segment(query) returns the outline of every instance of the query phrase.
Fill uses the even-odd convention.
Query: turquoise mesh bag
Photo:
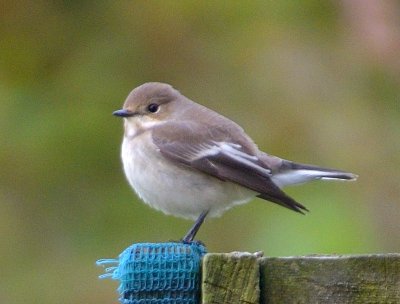
[[[101,275],[100,278],[110,278],[120,281],[118,290],[120,294],[120,303],[127,304],[174,304],[194,304],[199,303],[200,289],[200,272],[201,258],[206,252],[205,246],[197,242],[188,243],[170,242],[168,243],[142,243],[134,244],[129,247],[120,254],[118,259],[106,259],[98,260],[97,264],[103,266],[110,265],[105,270],[105,274]]]

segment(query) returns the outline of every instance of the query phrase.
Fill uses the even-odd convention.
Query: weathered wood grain
[[[289,304],[311,304],[315,303],[334,304],[400,304],[400,254],[343,255],[317,255],[294,257],[263,257],[246,253],[232,253],[230,254],[207,254],[203,259],[202,298],[202,303],[213,304],[254,304],[258,303],[267,304],[276,304],[280,303]]]
[[[259,257],[257,254],[241,253],[225,253],[217,254],[206,254],[203,259],[202,274],[202,304],[209,304],[225,303],[234,304],[259,304],[259,265],[258,261]]]
[[[400,303],[400,254],[377,254],[373,255],[351,255],[313,256],[278,258],[264,258],[260,259],[261,281],[261,303],[265,304],[290,303],[302,304],[323,303],[328,304],[333,303],[350,304],[389,304]]]

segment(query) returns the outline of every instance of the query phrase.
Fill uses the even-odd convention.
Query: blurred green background
[[[356,183],[314,183],[285,190],[312,211],[305,217],[258,199],[227,212],[222,218],[209,220],[197,236],[206,243],[210,252],[263,250],[266,255],[283,256],[317,253],[359,253],[400,251],[400,135],[400,4],[395,1],[352,0],[332,1],[53,1],[2,0],[0,12],[0,131],[2,142],[0,153],[0,256],[2,264],[0,274],[0,303],[117,303],[116,282],[100,281],[96,278],[104,270],[95,266],[96,259],[115,257],[131,243],[164,241],[181,238],[192,223],[154,211],[140,202],[126,182],[120,162],[120,145],[122,138],[122,121],[112,116],[112,111],[119,109],[130,90],[147,81],[169,82],[188,97],[229,117],[242,125],[264,151],[292,160],[344,169],[361,175]]]

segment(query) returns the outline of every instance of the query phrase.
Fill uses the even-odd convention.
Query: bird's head
[[[178,108],[180,103],[184,103],[183,99],[178,97],[182,96],[178,91],[168,84],[155,82],[148,82],[132,90],[125,101],[122,109],[113,112],[113,115],[125,118],[125,128],[137,130],[139,128],[146,129],[173,119],[176,114],[175,108]]]

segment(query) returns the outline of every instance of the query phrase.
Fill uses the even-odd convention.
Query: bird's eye
[[[158,111],[159,107],[159,105],[154,103],[153,103],[149,105],[148,106],[147,108],[149,112],[154,113]]]

